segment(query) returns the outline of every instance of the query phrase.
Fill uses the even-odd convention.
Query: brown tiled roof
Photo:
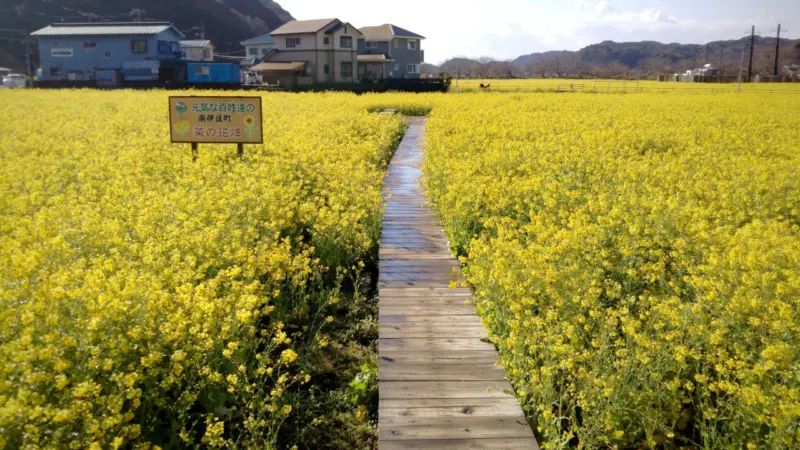
[[[362,27],[360,30],[367,40],[390,40],[397,37],[413,38],[418,39],[425,39],[425,37],[392,24],[383,24],[385,25]]]
[[[287,23],[270,33],[272,36],[279,35],[292,34],[315,33],[321,30],[331,24],[339,20],[334,18],[332,19],[302,20],[300,21],[296,20]]]

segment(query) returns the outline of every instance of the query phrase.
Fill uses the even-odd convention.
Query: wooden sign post
[[[169,101],[171,143],[191,143],[193,161],[197,160],[199,143],[217,144],[228,143],[237,143],[237,155],[242,159],[244,152],[244,144],[263,144],[262,97],[196,97],[192,96],[180,97],[170,96]]]

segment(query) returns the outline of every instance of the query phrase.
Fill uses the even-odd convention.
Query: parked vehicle
[[[2,78],[2,83],[3,87],[10,88],[25,88],[27,83],[27,76],[20,74],[11,73]]]

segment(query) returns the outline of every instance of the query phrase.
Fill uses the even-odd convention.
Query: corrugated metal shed
[[[304,69],[306,62],[267,62],[258,64],[250,68],[251,71],[300,71]]]
[[[184,48],[203,48],[212,46],[210,40],[180,40],[180,46]]]
[[[185,36],[169,22],[149,22],[107,23],[97,22],[95,23],[56,23],[31,33],[32,36],[102,36],[106,35],[111,36],[144,36],[155,35],[171,28],[180,36]]]

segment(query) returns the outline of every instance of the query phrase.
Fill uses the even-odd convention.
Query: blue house
[[[94,81],[99,85],[115,86],[124,83],[138,82],[142,83],[167,82],[185,79],[185,64],[181,62],[180,40],[185,36],[169,22],[134,22],[130,23],[55,23],[31,34],[38,39],[42,81],[59,82],[89,82]]]

